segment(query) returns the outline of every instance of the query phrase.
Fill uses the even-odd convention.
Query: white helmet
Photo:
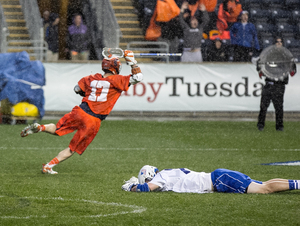
[[[151,181],[155,176],[158,172],[158,168],[154,167],[155,166],[146,165],[142,167],[140,171],[138,176],[139,184],[141,184],[145,183],[146,180]]]

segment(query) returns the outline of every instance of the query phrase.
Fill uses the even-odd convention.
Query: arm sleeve
[[[85,88],[85,81],[86,77],[83,77],[83,78],[79,80],[78,85],[80,89],[84,92],[86,91]]]
[[[242,5],[238,3],[234,9],[230,12],[230,16],[233,18],[237,18],[242,10]]]
[[[209,18],[208,12],[205,10],[206,11],[202,11],[202,21],[200,25],[199,23],[199,27],[200,27],[204,28],[208,23],[210,19]]]
[[[112,82],[113,86],[122,91],[127,91],[129,87],[130,79],[131,75],[125,76],[120,75],[116,75],[114,76],[113,77]]]
[[[189,28],[189,25],[185,22],[183,17],[183,13],[180,13],[179,16],[179,20],[180,24],[183,29],[185,28]]]
[[[162,176],[162,172],[159,172],[151,181],[150,183],[156,185],[160,188],[161,188],[161,189],[165,187],[168,180],[168,175],[165,173],[164,172]]]
[[[84,36],[85,36],[85,41],[87,45],[88,46],[91,42],[91,33],[89,28],[85,25],[84,25],[86,29],[86,32]]]

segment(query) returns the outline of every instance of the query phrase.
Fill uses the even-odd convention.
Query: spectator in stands
[[[90,39],[87,26],[83,24],[81,15],[78,14],[74,16],[73,23],[72,25],[68,27],[67,45],[67,49],[66,50],[70,52],[71,58],[71,60],[88,60],[89,54],[89,49]]]
[[[183,48],[183,54],[181,58],[182,63],[183,62],[201,62],[203,61],[201,51],[201,42],[203,33],[203,29],[208,22],[209,20],[208,14],[204,5],[200,3],[199,7],[203,14],[201,23],[199,23],[197,19],[194,17],[191,18],[190,25],[186,23],[183,17],[183,14],[188,7],[188,2],[184,2],[182,5],[180,14],[179,19],[181,26],[183,29],[183,41],[184,39]]]
[[[178,36],[180,36],[180,30],[177,28],[180,27],[178,16],[180,13],[180,9],[177,4],[174,0],[157,0],[156,7],[154,13],[151,18],[149,25],[145,33],[145,39],[149,41],[156,41],[167,42],[169,46],[169,52],[177,52],[179,43],[178,40]],[[170,61],[177,60],[170,57]]]
[[[47,9],[43,14],[43,18],[44,36],[46,43],[47,41],[48,46],[47,57],[47,61],[57,61],[58,59],[59,44],[58,33],[58,25],[60,20],[58,14],[54,13],[50,13]]]
[[[208,34],[210,30],[214,30],[216,29],[217,15],[215,11],[216,6],[217,4],[217,0],[200,0],[199,3],[200,4],[204,4],[207,12],[208,12],[209,20],[208,24],[204,27],[204,33]],[[202,13],[202,11],[198,8],[194,16],[198,19],[199,23],[201,23]]]
[[[248,12],[246,11],[242,11],[241,16],[241,21],[239,22],[234,23],[230,30],[231,45],[232,43],[234,50],[234,61],[238,61],[245,62],[251,61],[252,56],[255,51],[259,51],[260,48],[257,36],[257,32],[255,27],[254,24],[248,22]]]
[[[233,24],[238,21],[238,17],[242,11],[242,6],[239,2],[239,0],[224,0],[223,3],[220,4],[218,12],[218,19],[217,26],[219,31],[221,32],[225,30],[230,29]]]
[[[157,1],[158,0],[135,0],[136,10],[137,8],[137,13],[141,26],[143,30],[143,34],[145,34],[148,27],[150,23],[150,21],[154,13],[156,7]]]
[[[208,49],[207,54],[207,61],[216,62],[224,62],[228,61],[228,55],[227,50],[219,38],[218,38],[214,40],[213,45],[212,47]]]
[[[184,44],[183,35],[183,29],[180,25],[178,28],[178,33],[179,43],[178,52],[183,52],[183,42]],[[188,24],[190,24],[191,16],[191,10],[188,8],[184,9],[184,10],[182,14],[184,21]]]

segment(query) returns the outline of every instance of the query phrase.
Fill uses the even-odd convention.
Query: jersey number
[[[95,80],[91,82],[90,86],[92,89],[91,88],[91,93],[88,98],[88,100],[98,102],[103,102],[107,101],[107,97],[110,85],[111,84],[107,81],[101,81]],[[101,89],[102,88],[101,94],[98,96],[96,96],[96,93],[97,89]]]

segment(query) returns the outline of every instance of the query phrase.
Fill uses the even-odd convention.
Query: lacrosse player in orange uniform
[[[57,174],[57,172],[52,170],[54,166],[72,156],[76,152],[81,155],[92,141],[98,132],[102,121],[106,118],[114,106],[123,91],[127,91],[130,85],[134,85],[143,80],[143,75],[140,68],[138,67],[132,51],[125,50],[124,55],[127,65],[130,65],[132,69],[132,74],[127,76],[119,75],[121,64],[120,60],[116,57],[103,59],[102,64],[103,75],[98,73],[94,75],[90,75],[82,78],[74,88],[75,93],[83,96],[82,102],[79,106],[75,106],[72,111],[61,118],[56,125],[52,123],[43,125],[36,123],[30,125],[23,129],[21,133],[21,137],[25,137],[31,134],[41,132],[46,132],[54,135],[63,136],[77,130],[68,147],[60,152],[56,157],[46,164],[43,164],[42,169],[42,173],[49,174]]]

